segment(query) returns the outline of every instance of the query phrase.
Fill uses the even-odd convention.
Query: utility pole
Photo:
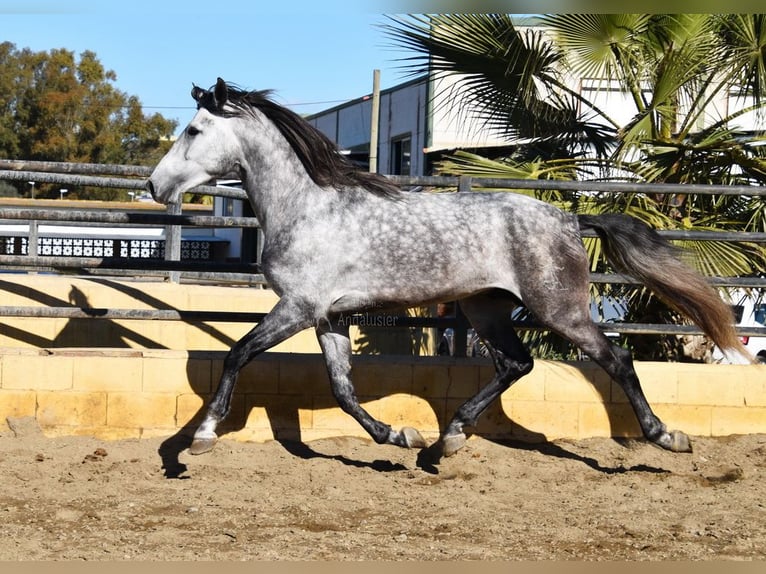
[[[369,149],[369,172],[377,172],[378,148],[379,115],[380,95],[380,70],[375,69],[373,73],[373,90],[372,99],[371,122],[370,140]]]

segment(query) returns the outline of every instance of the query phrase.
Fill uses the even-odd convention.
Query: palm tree
[[[503,158],[486,158],[460,150],[436,165],[442,173],[517,178],[522,174],[535,178],[615,179],[650,182],[761,185],[766,182],[766,155],[763,150],[763,133],[742,130],[736,123],[741,117],[766,113],[766,19],[765,15],[661,14],[556,14],[539,16],[540,26],[520,26],[508,15],[472,14],[396,17],[386,27],[392,40],[413,52],[406,65],[414,73],[428,72],[436,76],[460,74],[464,99],[478,102],[478,112],[488,127],[503,128],[510,142],[518,142],[513,153]],[[625,211],[659,228],[695,230],[717,229],[759,231],[766,229],[766,204],[758,197],[683,195],[548,194],[545,198],[571,210],[588,212]],[[766,264],[761,246],[747,243],[689,242],[682,246],[693,251],[697,267],[709,275],[734,276],[764,274]],[[631,119],[621,124],[599,107],[606,91],[618,91],[631,111]],[[656,303],[635,289],[628,294],[635,315],[644,316]],[[597,242],[588,242],[595,270],[601,264]],[[576,77],[589,87],[588,93],[571,87]]]

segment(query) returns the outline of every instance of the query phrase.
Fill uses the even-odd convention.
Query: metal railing
[[[28,223],[28,255],[0,254],[0,270],[42,271],[97,275],[161,276],[170,281],[208,281],[268,286],[256,262],[188,261],[181,258],[182,228],[258,228],[257,219],[250,217],[235,217],[182,213],[181,206],[168,206],[166,213],[128,210],[122,212],[28,207],[0,207],[0,221],[18,221]],[[62,225],[115,226],[162,226],[164,230],[164,259],[132,259],[121,257],[40,256],[37,249],[40,222],[55,222]],[[409,176],[389,176],[392,181],[402,187],[424,186],[467,191],[478,188],[498,189],[582,191],[602,193],[628,193],[726,195],[765,196],[766,189],[758,187],[732,186],[620,183],[568,181],[516,180],[493,178]],[[63,185],[142,190],[151,167],[0,160],[0,181],[7,180]],[[0,303],[0,317],[117,318],[194,321],[259,321],[262,313],[224,313],[213,311],[106,309],[67,307],[32,307],[4,306]],[[659,233],[670,240],[766,242],[766,233],[663,230]],[[684,325],[605,323],[599,327],[612,332],[643,334],[702,334],[696,327]],[[468,325],[462,316],[447,318],[397,316],[397,327],[453,328],[456,340],[464,340]],[[717,286],[757,288],[766,288],[766,278],[710,278]],[[233,199],[247,200],[243,190],[221,186],[200,186],[192,192]],[[592,283],[634,283],[630,278],[615,274],[592,273]],[[739,328],[741,336],[765,336],[766,328]],[[524,321],[517,324],[520,329],[539,329],[534,323]]]

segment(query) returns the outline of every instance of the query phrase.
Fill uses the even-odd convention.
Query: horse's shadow
[[[377,460],[370,462],[355,460],[342,455],[330,455],[318,452],[305,443],[299,440],[283,439],[276,439],[286,451],[297,458],[306,460],[314,458],[321,458],[329,460],[333,460],[345,465],[360,468],[368,468],[380,472],[389,472],[407,470],[405,466],[385,460]],[[181,429],[180,431],[162,442],[158,452],[162,461],[162,466],[165,478],[178,479],[190,478],[184,474],[188,471],[188,466],[180,461],[180,454],[190,447],[192,440],[192,429]]]
[[[329,391],[329,382],[326,382],[328,391],[324,394],[249,394],[249,399],[232,412],[219,428],[220,434],[238,431],[246,427],[248,415],[253,408],[262,408],[268,419],[272,436],[289,454],[302,459],[323,458],[353,467],[368,468],[381,472],[391,472],[408,470],[404,465],[385,460],[366,461],[358,460],[339,454],[326,454],[318,451],[302,440],[300,411],[336,408],[337,404]],[[476,427],[466,430],[468,434],[476,435],[512,449],[536,451],[547,456],[578,461],[592,469],[608,474],[614,474],[631,471],[658,473],[665,473],[664,469],[643,465],[629,467],[604,465],[594,458],[579,454],[551,441],[543,434],[527,428],[510,418],[499,400],[488,407]],[[210,390],[202,387],[193,389],[204,401],[203,406],[189,419],[179,431],[162,442],[159,451],[165,476],[169,478],[185,478],[189,467],[180,460],[180,455],[191,445],[193,432],[204,418]],[[441,452],[436,443],[418,452],[416,456],[417,467],[428,473],[438,474],[441,461]],[[445,411],[445,397],[422,396],[436,415],[442,428],[446,422],[444,418],[453,414]],[[393,387],[381,389],[381,396],[401,391]],[[611,420],[612,414],[607,410],[614,428],[625,424],[622,420]],[[191,382],[197,377],[189,376]],[[604,397],[604,403],[608,402],[608,397]]]

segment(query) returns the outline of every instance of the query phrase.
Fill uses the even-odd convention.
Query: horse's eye
[[[194,136],[198,135],[201,131],[199,129],[193,126],[188,126],[186,131],[188,135],[193,137]]]

